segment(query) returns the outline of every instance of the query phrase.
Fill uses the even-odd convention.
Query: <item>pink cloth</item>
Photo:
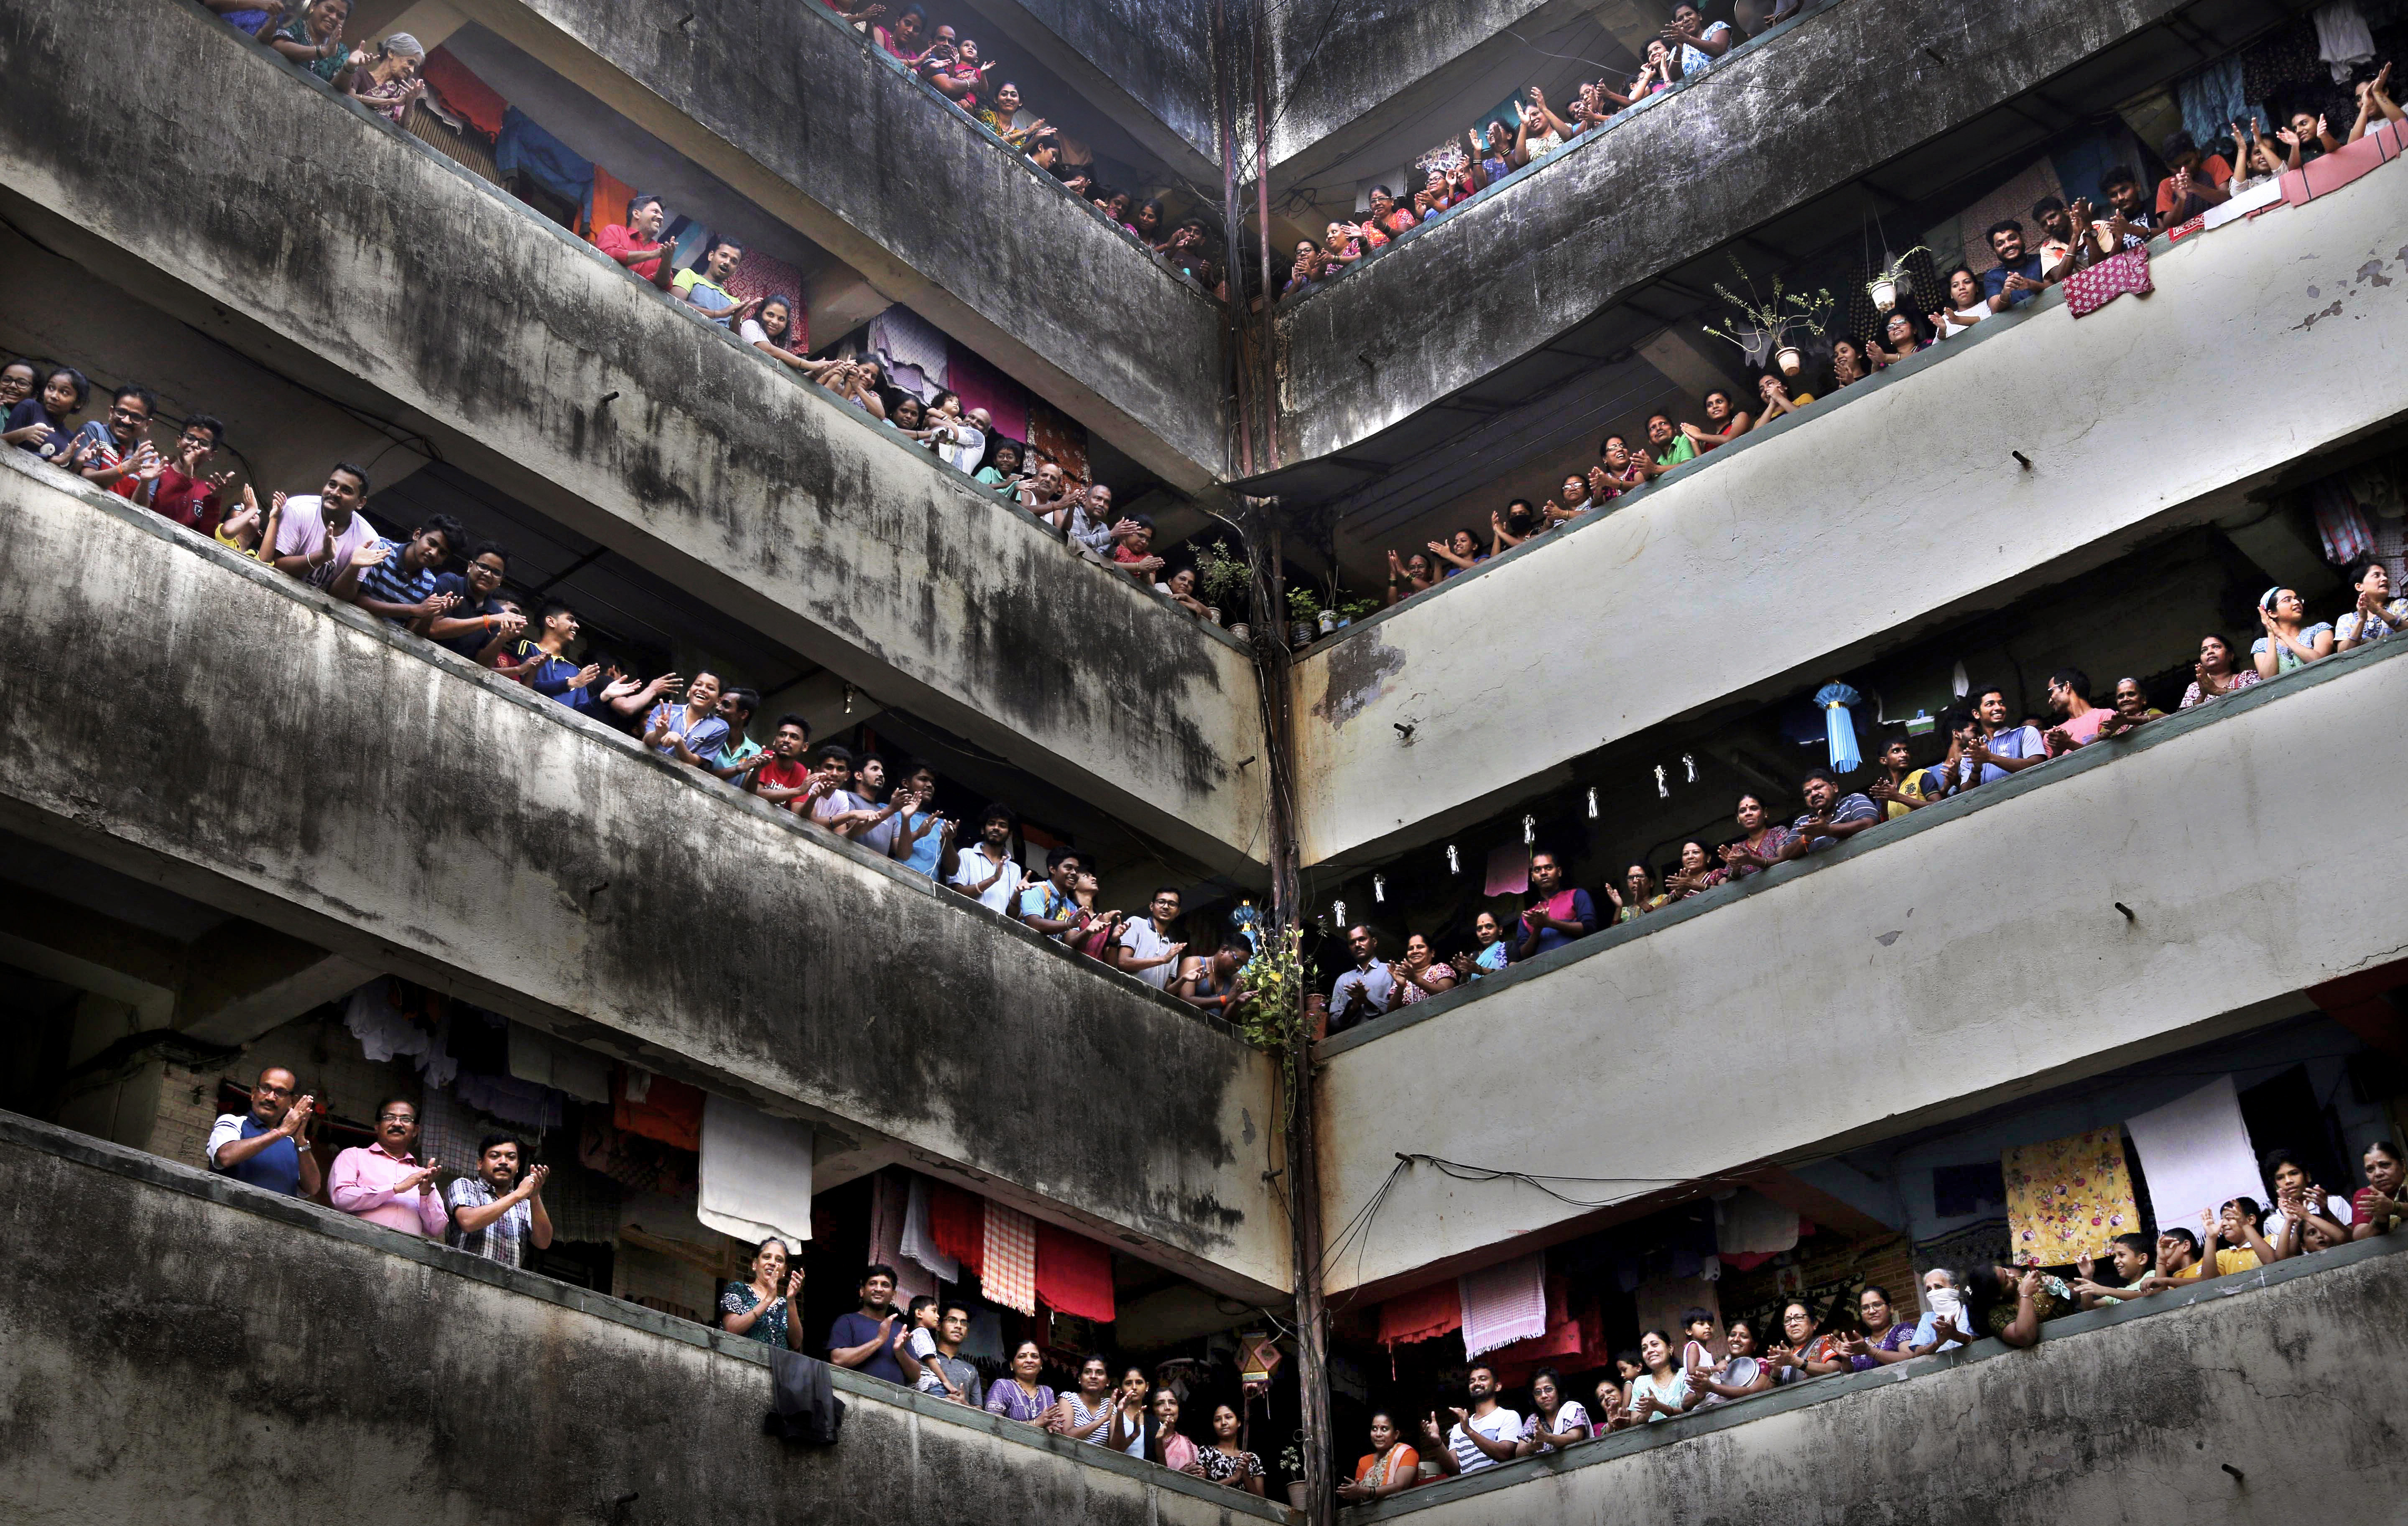
[[[2088,314],[2123,295],[2145,295],[2155,291],[2145,247],[2129,249],[2072,275],[2064,283],[2069,310],[2075,319]]]
[[[981,1288],[987,1301],[1032,1317],[1037,1313],[1036,1284],[1036,1239],[1034,1220],[1027,1215],[988,1200],[985,1206]]]
[[[2402,152],[2399,131],[2386,122],[2380,129],[2370,131],[2365,137],[2308,163],[2301,169],[2286,173],[2282,178],[2285,200],[2294,207],[2338,189]]]
[[[1197,1445],[1182,1434],[1174,1433],[1164,1446],[1163,1464],[1174,1471],[1183,1471],[1195,1461],[1198,1452]]]
[[[379,1144],[345,1149],[337,1156],[327,1180],[332,1205],[351,1215],[398,1231],[439,1241],[449,1221],[439,1192],[430,1185],[426,1190],[396,1197],[392,1189],[394,1184],[420,1168],[413,1154],[407,1153],[396,1161]]]
[[[1516,844],[1510,844],[1493,849],[1488,858],[1483,894],[1488,896],[1526,893],[1528,886],[1529,848]]]
[[[2096,740],[2106,720],[2114,713],[2112,707],[2094,706],[2080,718],[2058,720],[2046,730],[2062,730],[2076,748],[2087,745]]]
[[[1028,394],[1021,385],[988,364],[983,358],[949,338],[947,345],[947,372],[951,388],[959,396],[965,416],[975,409],[986,409],[997,434],[1025,443],[1028,430]]]
[[[1463,1318],[1462,1332],[1468,1360],[1513,1342],[1547,1334],[1544,1252],[1536,1252],[1503,1264],[1463,1275],[1458,1279]]]

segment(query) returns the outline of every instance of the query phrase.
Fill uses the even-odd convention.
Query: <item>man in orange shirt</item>
[[[2160,227],[2172,227],[2229,199],[2228,184],[2232,175],[2229,166],[2221,155],[2202,155],[2190,133],[2177,130],[2161,143],[2161,157],[2172,172],[2157,187],[2156,207]]]

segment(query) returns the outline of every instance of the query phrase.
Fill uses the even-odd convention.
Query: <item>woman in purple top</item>
[[[1859,1304],[1861,1333],[1849,1338],[1845,1347],[1854,1371],[1867,1371],[1882,1365],[1902,1362],[1916,1355],[1911,1345],[1915,1326],[1897,1318],[1885,1288],[1869,1285],[1860,1294]]]
[[[1781,862],[1794,834],[1784,827],[1770,822],[1762,800],[1752,795],[1742,795],[1737,807],[1736,821],[1746,836],[1739,842],[1723,844],[1719,851],[1729,878],[1743,879]]]
[[[1056,1394],[1050,1387],[1036,1382],[1042,1367],[1042,1352],[1036,1342],[1025,1340],[1013,1348],[1010,1376],[990,1386],[983,1408],[1005,1418],[1043,1425],[1055,1405]]]

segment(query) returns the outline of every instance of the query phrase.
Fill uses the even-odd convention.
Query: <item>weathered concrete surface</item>
[[[1325,1044],[1319,1122],[1325,1222],[1349,1223],[1397,1167],[1397,1152],[1430,1151],[1484,1167],[1630,1179],[1629,1195],[1890,1135],[2245,1029],[2305,1008],[2304,988],[2398,957],[2408,943],[2408,908],[2391,898],[2318,898],[2301,887],[2368,883],[2393,853],[2377,823],[2408,807],[2408,783],[2361,765],[2397,735],[2408,693],[2408,649],[2352,653],[1925,810],[1822,854],[1559,950],[1474,996],[1450,994]],[[1569,1223],[1586,1212],[1523,1185],[1460,1182],[1421,1166],[1398,1177],[1370,1232],[1332,1269],[1332,1285],[1379,1285]],[[1575,1168],[1563,1164],[1563,1141],[1586,1141]]]
[[[79,1526],[97,1520],[396,1519],[454,1523],[774,1523],[802,1519],[840,1526],[944,1519],[1096,1522],[1102,1526],[1226,1526],[1285,1513],[1231,1490],[840,1370],[831,1375],[846,1412],[835,1447],[792,1447],[759,1433],[772,1387],[763,1346],[10,1115],[0,1115],[0,1152],[11,1187],[0,1202],[0,1495],[24,1526]]]
[[[631,280],[586,246],[386,124],[350,108],[192,7],[103,0],[101,9],[38,0],[0,12],[0,50],[19,80],[0,105],[0,183],[22,198],[9,215],[118,283],[276,369],[434,437],[447,459],[696,593],[874,695],[991,749],[1217,868],[1243,872],[1261,822],[1256,775],[1236,762],[1262,756],[1252,662],[1242,648],[1128,582],[1076,563],[1057,540],[949,470]]]
[[[2304,454],[2347,440],[2400,412],[2400,395],[2362,384],[2408,344],[2407,226],[2398,209],[2408,169],[2390,165],[2339,194],[2156,251],[2154,296],[2118,301],[2077,322],[2052,293],[2025,316],[1995,322],[1746,439],[1554,540],[1515,551],[1314,649],[1293,669],[1304,861],[1366,857],[1492,813],[1592,748],[1713,707],[1810,684],[1928,626],[2106,560],[2175,524],[2200,523],[2243,508],[2238,495]],[[2269,416],[2257,383],[2270,374],[2298,379],[2319,406]],[[1683,629],[1631,657],[1632,612],[1678,610]],[[1518,661],[1498,657],[1509,632],[1545,633]]]
[[[1824,1523],[1909,1520],[1934,1526],[2046,1526],[2144,1514],[2221,1526],[2295,1526],[2310,1495],[2318,1517],[2365,1522],[2396,1520],[2408,1469],[2397,1447],[2397,1417],[2408,1400],[2401,1361],[2408,1357],[2408,1245],[2396,1235],[2047,1324],[2039,1346],[2020,1352],[1989,1339],[1966,1351],[1816,1382],[1343,1512],[1350,1526],[1399,1519],[1426,1526],[1507,1521],[1684,1520]]]
[[[649,755],[632,741],[149,515],[7,452],[0,481],[0,706],[13,720],[0,746],[0,824],[380,968],[398,971],[612,1052],[860,1136],[896,1141],[924,1168],[1122,1242],[1209,1285],[1259,1298],[1287,1286],[1287,1228],[1261,1177],[1271,1158],[1272,1071],[1256,1050],[1179,1003],[718,783]],[[1029,1087],[1077,1076],[1083,1094],[1125,1100],[1069,1129]],[[94,702],[94,674],[140,705]]]
[[[1199,492],[1224,472],[1222,309],[1016,155],[937,102],[904,73],[874,60],[824,6],[778,0],[726,0],[691,17],[605,0],[506,0],[480,9],[477,20],[598,95],[853,266],[887,295],[914,309],[1184,492]]]
[[[1528,48],[1507,28],[1529,37],[1553,30],[1597,7],[1597,0],[1381,0],[1359,4],[1302,0],[1272,8],[1269,25],[1273,77],[1278,87],[1271,137],[1272,175],[1277,181],[1312,174],[1417,122],[1426,127],[1416,151],[1470,126],[1469,115],[1495,104],[1495,94],[1468,108],[1463,122],[1430,117],[1438,103],[1496,63],[1528,55]]]
[[[1603,132],[1562,151],[1504,194],[1479,201],[1398,252],[1279,310],[1283,443],[1290,462],[1340,451],[1530,353],[1663,271],[1701,255],[2028,90],[2187,4],[2187,0],[2049,0],[1999,13],[1935,8],[1909,0],[1844,0],[1720,65],[1698,84],[1650,101]],[[1634,201],[1633,188],[1659,182],[1675,174],[1680,194]]]
[[[1016,50],[1036,56],[1076,91],[1087,105],[1105,113],[1177,173],[1206,186],[1217,185],[1221,175],[1210,0],[1163,6],[1140,0],[972,0],[975,8],[999,25]],[[996,77],[998,81],[1012,75],[1010,64]],[[1242,19],[1242,7],[1231,6],[1233,15]]]

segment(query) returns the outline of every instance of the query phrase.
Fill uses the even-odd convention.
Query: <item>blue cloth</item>
[[[705,759],[715,757],[729,743],[730,732],[727,723],[712,713],[688,728],[685,724],[686,704],[680,701],[663,701],[655,706],[647,718],[644,727],[648,732],[656,727],[666,727],[671,735],[682,734],[687,750]],[[665,756],[674,756],[673,745],[666,741],[653,750]]]
[[[1510,961],[1510,948],[1506,940],[1501,940],[1482,949],[1475,957],[1469,978],[1476,980],[1487,973],[1501,972],[1507,969]]]
[[[1845,774],[1855,771],[1863,762],[1858,746],[1849,708],[1861,701],[1859,693],[1844,684],[1833,683],[1823,686],[1814,696],[1814,703],[1823,710],[1826,722],[1829,767],[1837,773]]]
[[[2008,274],[2019,274],[2035,282],[2043,281],[2042,262],[2038,252],[2028,252],[2024,261],[2014,266],[1998,265],[1984,273],[1982,279],[1985,295],[1996,298],[2004,289]],[[2031,291],[2022,291],[2013,295],[2007,304],[2011,309],[2030,300],[2040,294]]]
[[[496,168],[504,176],[522,171],[545,190],[576,207],[586,206],[595,177],[593,164],[575,152],[515,107],[507,107],[494,154]]]
[[[2227,137],[2229,126],[2240,122],[2245,128],[2248,119],[2264,115],[2244,100],[2241,57],[2236,53],[2179,81],[2174,89],[2186,129],[2203,151],[2218,138]]]
[[[863,1345],[878,1339],[881,1322],[857,1310],[838,1317],[831,1328],[828,1343],[831,1351]],[[890,1326],[886,1344],[853,1370],[865,1375],[882,1378],[899,1386],[905,1384],[904,1375],[893,1348],[899,1330]]]
[[[220,13],[220,20],[247,36],[257,36],[267,19],[268,13],[263,8],[252,8]]]
[[[1028,886],[1021,892],[1014,908],[1015,915],[1021,917],[1035,916],[1050,921],[1066,921],[1076,903],[1063,894],[1048,880]],[[1063,941],[1061,933],[1050,934],[1056,941]]]
[[[909,829],[922,833],[914,841],[910,854],[898,861],[907,869],[933,879],[937,874],[942,848],[942,831],[936,824],[937,812],[921,812],[910,815],[907,825]]]
[[[571,688],[570,682],[581,669],[579,665],[560,656],[548,655],[540,657],[538,665],[530,679],[530,686],[538,693],[552,698],[581,713],[591,712],[595,703],[592,684]]]
[[[219,1173],[256,1187],[291,1196],[300,1195],[299,1152],[294,1139],[280,1138],[246,1159],[226,1168],[215,1168]],[[240,1138],[249,1140],[276,1130],[262,1127],[254,1117],[245,1116],[240,1126]]]

